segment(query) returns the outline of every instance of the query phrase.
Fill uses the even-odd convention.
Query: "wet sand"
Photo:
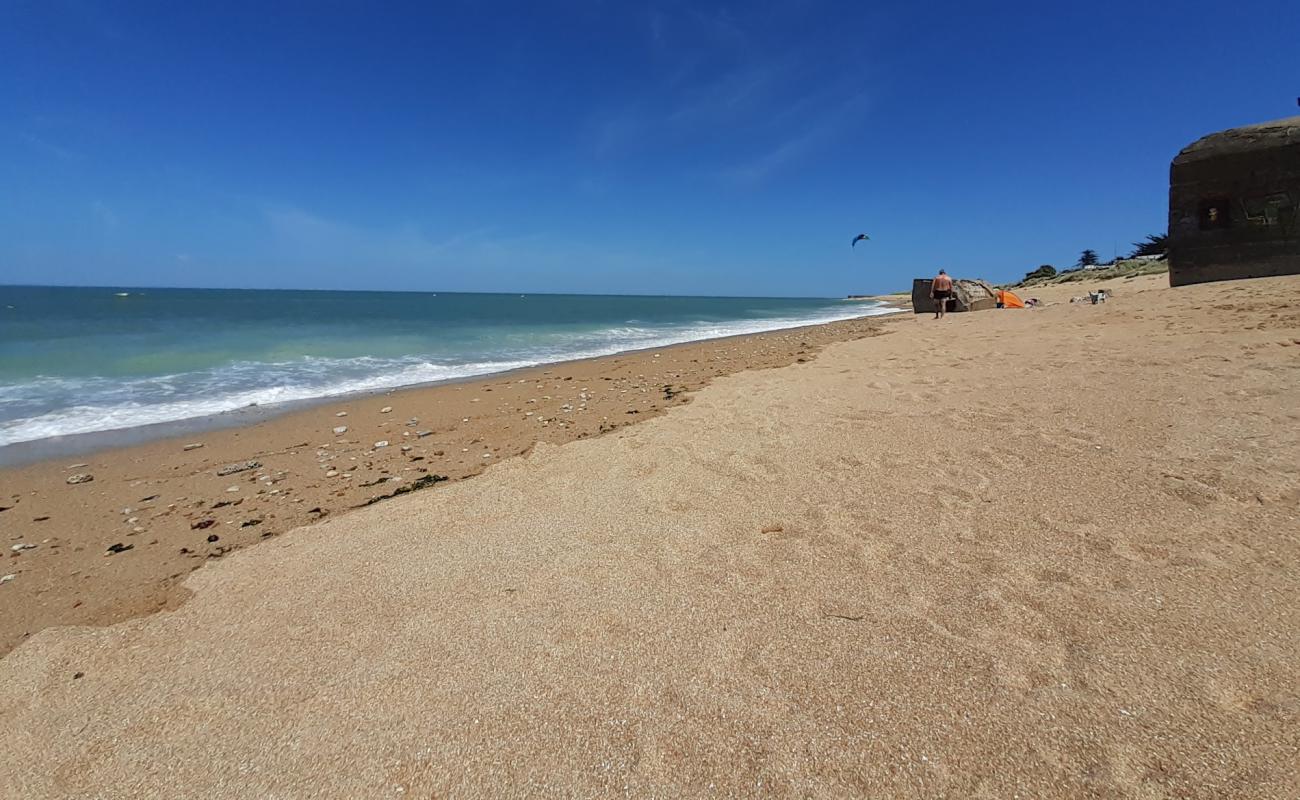
[[[715,378],[678,407],[652,393],[669,368],[643,374],[658,417],[604,436],[540,444],[470,479],[325,519],[217,560],[187,578],[192,597],[173,611],[128,620],[109,628],[46,628],[0,661],[0,796],[49,797],[799,796],[797,797],[1294,798],[1300,796],[1300,309],[1277,302],[1300,294],[1300,277],[1168,289],[1162,277],[1121,282],[1106,305],[1068,305],[1069,286],[1034,293],[1054,304],[1035,310],[927,316],[894,321],[888,334],[828,344],[815,359]],[[394,422],[367,432],[358,451],[314,467],[322,417],[306,465],[318,470],[370,457],[364,449],[374,430],[396,440],[406,413],[392,400]],[[233,483],[255,492],[256,475],[216,481],[206,463],[205,504]],[[528,398],[560,402],[551,375]],[[379,415],[379,408],[352,409],[345,421]]]

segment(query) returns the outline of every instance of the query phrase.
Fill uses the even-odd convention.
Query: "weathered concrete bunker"
[[[992,309],[996,307],[996,296],[991,286],[982,280],[962,279],[954,279],[953,284],[953,294],[947,304],[947,311],[962,312]],[[934,312],[934,301],[930,299],[929,295],[933,279],[917,278],[913,282],[912,299],[913,311],[917,314]]]
[[[1170,285],[1175,286],[1202,282],[1300,273],[1300,116],[1213,133],[1185,147],[1172,162],[1170,173],[1169,228]]]

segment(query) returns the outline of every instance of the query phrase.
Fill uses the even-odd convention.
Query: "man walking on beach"
[[[942,318],[946,311],[947,302],[952,295],[953,282],[944,270],[940,269],[938,275],[933,279],[930,296],[934,303],[935,319]]]

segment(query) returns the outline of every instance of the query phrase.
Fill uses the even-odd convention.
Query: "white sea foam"
[[[240,362],[213,369],[189,373],[127,379],[44,377],[0,388],[0,446],[52,437],[112,430],[209,416],[253,406],[268,406],[340,395],[471,377],[561,361],[588,358],[632,350],[892,313],[887,308],[854,306],[812,317],[787,317],[717,322],[698,321],[687,325],[659,328],[636,326],[631,319],[625,326],[550,337],[543,346],[532,348],[526,345],[503,352],[500,359],[441,364],[415,356],[400,358],[309,358],[277,363]]]

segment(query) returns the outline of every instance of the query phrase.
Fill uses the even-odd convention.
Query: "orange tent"
[[[1025,304],[1021,298],[1011,291],[1003,290],[998,290],[996,294],[997,302],[1004,308],[1025,308]]]

